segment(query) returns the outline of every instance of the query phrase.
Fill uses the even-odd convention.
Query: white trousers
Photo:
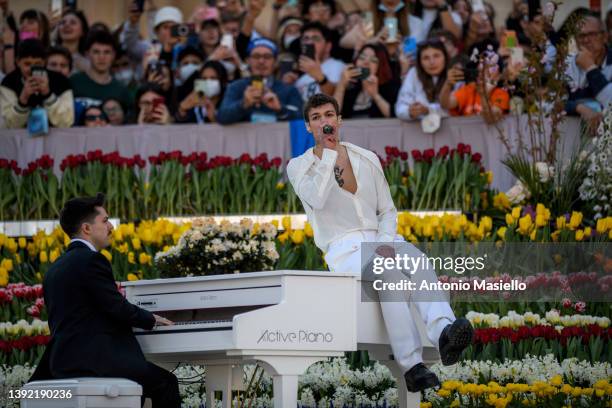
[[[380,306],[396,363],[406,372],[415,365],[422,362],[422,344],[411,308],[409,303],[414,303],[417,311],[425,325],[428,338],[435,347],[439,346],[438,342],[443,329],[455,320],[455,316],[448,302],[428,302],[416,301],[408,302],[394,301],[381,301]],[[329,246],[325,259],[331,272],[338,272],[360,274],[362,265],[361,254],[361,242],[375,242],[377,232],[368,230],[352,232],[343,236],[341,240],[335,241]],[[404,241],[403,237],[397,235],[395,241],[404,245],[412,245]],[[427,280],[437,279],[433,273]],[[389,281],[398,281],[397,277]],[[380,276],[384,280],[384,274]]]

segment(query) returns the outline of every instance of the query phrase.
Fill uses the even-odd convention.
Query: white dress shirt
[[[92,251],[97,252],[97,251],[94,245],[90,242],[86,240],[78,238],[74,238],[69,242],[71,243],[75,242],[79,242],[83,243],[89,247]]]
[[[357,191],[353,195],[339,186],[334,177],[334,167],[338,154],[335,150],[324,149],[320,160],[311,148],[302,155],[291,160],[287,167],[288,178],[302,203],[314,232],[315,243],[322,251],[327,252],[329,244],[340,239],[350,232],[367,230],[376,231],[376,242],[393,242],[396,233],[397,213],[379,158],[375,153],[346,142],[340,142],[346,148],[357,184]]]

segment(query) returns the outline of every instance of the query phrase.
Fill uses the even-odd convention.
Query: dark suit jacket
[[[131,367],[142,366],[146,361],[132,331],[132,326],[150,330],[156,322],[153,314],[128,302],[117,289],[110,264],[106,258],[98,252],[93,251],[82,242],[72,242],[64,254],[54,262],[46,274],[43,282],[44,298],[48,312],[50,329],[52,338],[31,380],[88,376],[115,376],[121,374],[120,367]]]

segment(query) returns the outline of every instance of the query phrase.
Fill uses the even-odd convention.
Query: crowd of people
[[[333,0],[273,0],[270,22],[258,23],[266,0],[211,0],[197,7],[188,19],[176,6],[156,7],[153,0],[129,2],[128,19],[116,29],[94,21],[80,10],[69,8],[53,21],[43,12],[32,9],[13,16],[7,0],[0,0],[3,16],[0,64],[0,105],[3,128],[29,128],[39,122],[55,127],[137,124],[271,122],[300,119],[304,102],[317,92],[336,97],[344,118],[397,118],[408,121],[421,120],[425,131],[446,116],[481,115],[488,124],[499,120],[514,107],[511,99],[522,96],[520,87],[507,86],[526,68],[529,55],[537,49],[551,68],[557,56],[557,48],[571,32],[574,48],[565,62],[568,94],[565,111],[595,125],[601,119],[602,111],[612,100],[612,9],[605,21],[588,9],[575,9],[571,16],[578,22],[576,31],[568,30],[565,24],[555,31],[548,17],[552,3],[540,4],[540,0],[513,0],[513,8],[503,27],[495,27],[495,8],[481,0],[371,0],[370,8],[347,11]],[[484,69],[475,55],[494,52],[496,69]],[[146,19],[148,36],[141,35],[141,19]]]

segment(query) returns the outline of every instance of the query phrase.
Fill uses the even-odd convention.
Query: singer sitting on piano
[[[180,408],[181,404],[177,378],[171,373],[151,363],[147,362],[132,332],[132,326],[149,330],[158,325],[172,325],[171,321],[153,314],[130,303],[123,297],[117,288],[109,261],[98,251],[109,246],[113,227],[104,206],[104,194],[98,193],[96,197],[75,198],[66,202],[60,214],[61,227],[71,240],[66,252],[54,262],[45,275],[43,284],[45,305],[48,311],[51,340],[31,380],[54,379],[80,377],[118,377],[133,380],[143,387],[143,400],[150,397],[154,408]]]
[[[315,137],[315,146],[289,162],[287,169],[289,179],[304,207],[314,231],[315,243],[326,254],[325,259],[331,271],[359,273],[361,269],[361,242],[403,242],[403,237],[396,235],[397,212],[379,159],[375,153],[346,142],[340,142],[338,132],[342,122],[337,101],[328,95],[317,94],[310,98],[303,109],[307,129]],[[396,362],[403,369],[408,391],[417,392],[440,384],[437,376],[423,364],[420,338],[408,302],[381,302],[381,310]],[[461,353],[472,341],[473,328],[466,318],[456,319],[448,302],[422,302],[414,301],[415,305],[426,326],[428,337],[433,344],[438,346],[443,364],[448,365],[456,363]],[[380,255],[393,257],[393,247],[382,244],[376,251]]]

